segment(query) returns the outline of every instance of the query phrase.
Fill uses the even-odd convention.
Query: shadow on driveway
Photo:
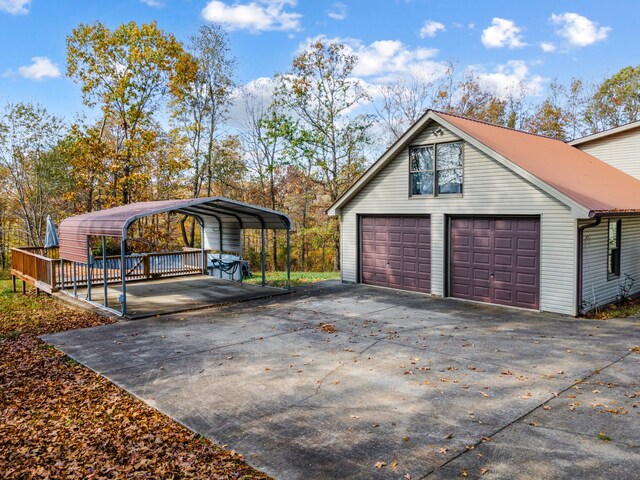
[[[371,478],[453,478],[465,473],[471,478],[629,478],[640,470],[640,354],[629,351],[640,343],[638,320],[586,320],[469,303],[371,287],[327,282],[300,289],[294,295],[219,308],[133,321],[46,336],[45,340],[188,427],[246,455],[248,463],[280,479]]]

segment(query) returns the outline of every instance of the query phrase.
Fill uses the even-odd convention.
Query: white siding
[[[236,221],[226,222],[222,221],[222,248],[220,248],[220,233],[218,220],[209,216],[202,216],[204,223],[204,248],[210,250],[239,253],[241,249],[241,229]]]
[[[640,218],[623,218],[621,226],[621,277],[608,280],[607,271],[607,256],[608,220],[604,218],[599,226],[584,230],[583,281],[582,295],[584,304],[597,305],[604,305],[615,301],[617,296],[620,292],[620,284],[624,282],[626,273],[630,275],[635,279],[631,294],[640,292]],[[580,224],[593,223],[580,221]]]
[[[576,253],[577,223],[571,216],[570,208],[566,206],[515,174],[474,147],[465,143],[464,150],[464,197],[441,197],[437,198],[409,197],[408,158],[408,148],[404,149],[342,209],[342,279],[348,282],[357,282],[357,214],[430,214],[432,237],[432,294],[443,295],[445,291],[445,260],[446,215],[541,215],[541,289],[540,306],[541,310],[575,315],[576,275],[575,263]],[[432,124],[411,143],[414,145],[458,140],[455,136],[441,127]],[[433,132],[438,128],[444,129],[444,134],[436,137]]]
[[[580,145],[576,145],[576,147],[593,156],[639,179],[640,179],[640,128],[624,132]]]

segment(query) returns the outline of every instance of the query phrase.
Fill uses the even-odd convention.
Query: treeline
[[[545,97],[538,98],[523,83],[504,92],[469,71],[458,73],[453,62],[435,77],[432,72],[403,76],[373,86],[351,75],[358,60],[344,45],[315,42],[295,58],[289,70],[264,83],[241,87],[234,80],[236,62],[230,52],[228,37],[218,25],[204,25],[184,44],[152,24],[127,23],[111,30],[100,23],[79,26],[67,36],[67,75],[81,87],[82,99],[92,114],[69,123],[40,106],[28,103],[8,104],[0,117],[0,263],[6,268],[8,247],[20,244],[41,245],[48,213],[58,222],[67,216],[139,201],[219,195],[283,211],[291,216],[296,227],[292,240],[293,268],[318,270],[339,269],[339,223],[323,214],[328,206],[360,175],[376,154],[394,141],[430,107],[565,140],[640,119],[640,67],[627,67],[600,83],[573,79],[568,86],[553,80]],[[174,215],[144,220],[136,228],[142,250],[164,250],[197,245],[199,233],[192,219]],[[284,238],[269,233],[269,269],[284,268]],[[257,260],[258,237],[246,235],[246,255]],[[242,125],[233,124],[228,114],[231,108],[244,111]]]

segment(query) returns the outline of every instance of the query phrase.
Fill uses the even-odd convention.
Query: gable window
[[[620,277],[620,270],[621,258],[620,254],[621,238],[621,220],[610,220],[608,222],[608,241],[607,243],[608,253],[607,257],[608,279]]]
[[[462,180],[463,176],[462,163],[462,142],[456,142],[414,147],[410,148],[410,176],[411,196],[435,196],[462,193]]]

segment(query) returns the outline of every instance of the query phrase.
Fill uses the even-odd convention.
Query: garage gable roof
[[[620,212],[640,212],[640,181],[629,175],[561,141],[451,114],[429,110],[386,152],[329,208],[328,212],[334,215],[350,200],[385,166],[420,133],[427,123],[433,121],[448,129],[539,188],[572,208],[576,217],[595,216]]]
[[[573,146],[585,144],[594,141],[609,137],[617,134],[626,132],[630,130],[636,129],[640,129],[640,121],[635,121],[627,124],[612,128],[596,133],[572,140],[568,144]]]

